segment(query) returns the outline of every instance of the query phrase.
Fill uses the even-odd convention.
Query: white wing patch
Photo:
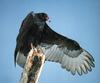
[[[24,68],[25,62],[26,64],[26,57],[24,56],[25,55],[20,52],[17,53],[16,61],[19,66],[23,68]]]
[[[74,76],[76,72],[80,75],[82,75],[84,72],[84,74],[89,73],[87,72],[93,70],[91,68],[95,66],[93,62],[94,62],[94,60],[92,56],[86,51],[84,49],[80,51],[81,50],[74,51],[76,50],[70,51],[66,48],[59,48],[59,46],[55,45],[50,46],[52,47],[47,48],[42,46],[42,49],[44,53],[46,56],[46,60],[49,61],[59,62],[60,63],[62,68],[67,69],[65,70],[70,71]]]
[[[61,51],[60,50],[57,46],[58,45],[54,45],[50,47],[45,49],[45,47],[42,47],[42,49],[43,51],[46,56],[46,60],[48,61],[61,62],[63,57],[62,54],[63,56],[63,52]]]

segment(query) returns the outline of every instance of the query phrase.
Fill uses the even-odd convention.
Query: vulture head
[[[48,21],[49,18],[47,14],[45,13],[37,13],[37,15],[41,20],[42,21]]]

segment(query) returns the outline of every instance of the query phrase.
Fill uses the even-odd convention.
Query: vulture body
[[[91,68],[95,66],[94,64],[94,60],[90,53],[85,50],[82,48],[80,46],[76,41],[68,38],[59,34],[54,31],[47,25],[46,21],[49,19],[47,14],[43,13],[36,13],[30,12],[23,21],[17,37],[16,42],[17,42],[15,50],[14,58],[15,64],[17,61],[17,64],[23,68],[25,64],[28,53],[30,51],[31,47],[31,43],[36,47],[41,48],[46,57],[46,61],[51,61],[60,63],[62,68],[64,68],[68,71],[70,71],[74,76],[76,72],[80,75],[82,75],[84,72],[85,74],[92,70]]]

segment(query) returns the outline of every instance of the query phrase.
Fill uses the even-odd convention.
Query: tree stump
[[[33,49],[31,49],[29,53],[27,58],[26,63],[23,70],[20,81],[20,83],[38,83],[38,81],[41,71],[43,67],[43,65],[45,61],[45,55],[43,55],[43,53],[39,50],[35,48]]]

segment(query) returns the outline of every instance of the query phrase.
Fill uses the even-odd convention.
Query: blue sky
[[[63,35],[71,38],[79,42],[81,46],[90,52],[93,56],[95,60],[95,63],[96,67],[92,69],[94,70],[86,75],[80,76],[77,75],[73,76],[68,72],[62,69],[61,68],[59,64],[54,63],[50,62],[46,62],[43,69],[39,82],[40,83],[100,83],[100,38],[100,0],[0,0],[0,83],[19,83],[19,81],[22,70],[19,66],[15,67],[14,66],[14,59],[13,61],[14,56],[13,56],[16,43],[16,37],[22,21],[27,14],[31,11],[38,12],[45,12],[49,15],[51,22],[47,24],[54,30]]]

